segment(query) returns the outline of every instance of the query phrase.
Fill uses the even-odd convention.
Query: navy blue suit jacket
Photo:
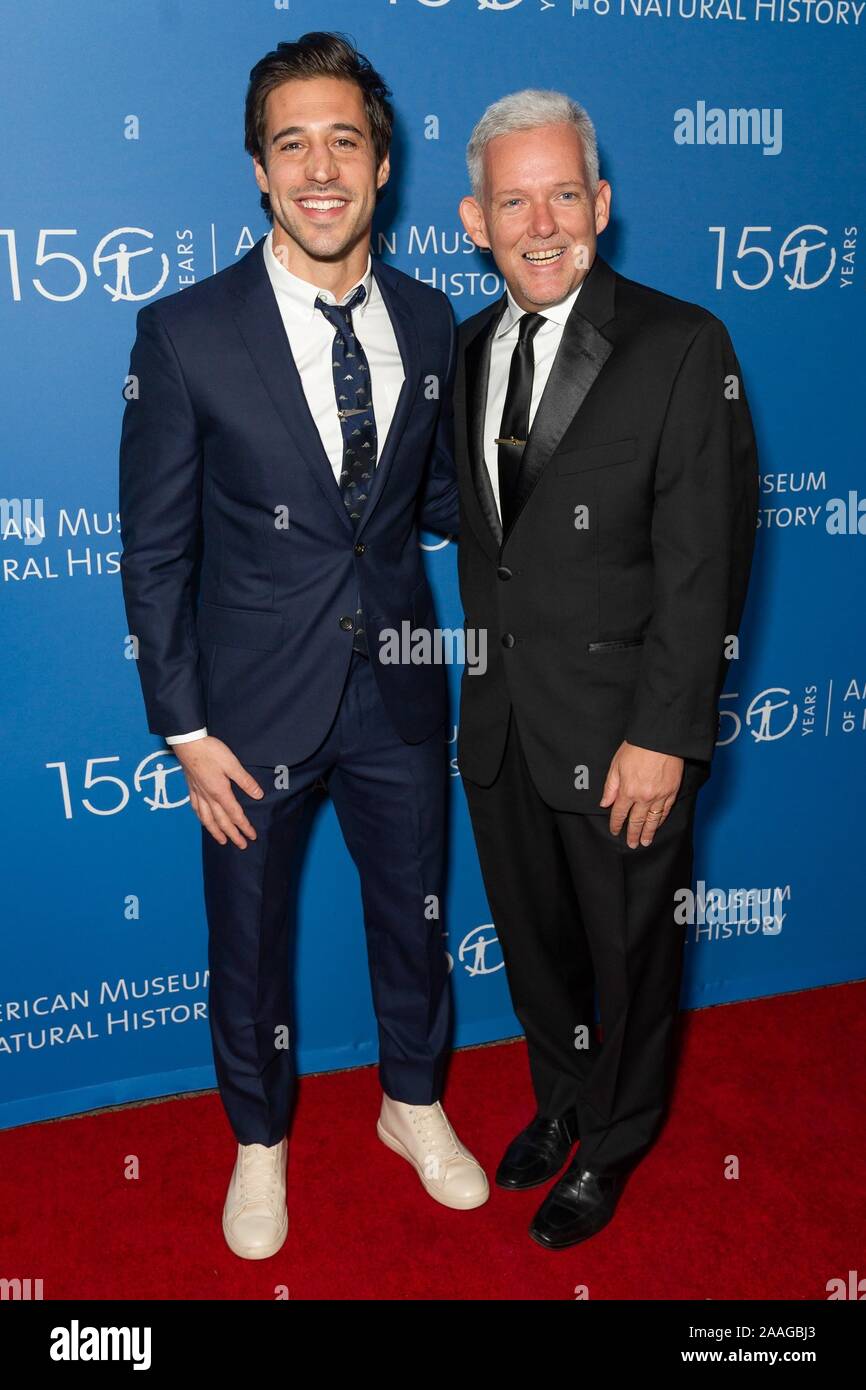
[[[379,663],[379,630],[434,626],[435,619],[419,548],[419,527],[457,535],[460,514],[453,458],[452,386],[456,367],[456,333],[452,309],[444,294],[373,258],[373,272],[393,323],[405,374],[390,431],[382,442],[364,515],[354,531],[304,394],[263,258],[264,236],[237,263],[191,287],[140,308],[129,370],[137,385],[124,409],[120,448],[121,573],[129,630],[138,640],[138,666],[150,731],[166,737],[205,726],[244,762],[273,766],[298,762],[317,748],[335,715],[351,653],[354,634],[343,621],[354,615],[360,591],[370,653],[385,706],[402,739],[419,743],[445,721],[447,709],[443,666]]]

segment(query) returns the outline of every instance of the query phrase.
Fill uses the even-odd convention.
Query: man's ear
[[[487,234],[484,214],[480,204],[473,196],[467,195],[461,201],[458,208],[459,214],[464,227],[475,245],[483,249],[490,249],[490,242]]]
[[[267,174],[258,156],[253,156],[254,173],[258,187],[262,193],[269,193],[269,183]]]
[[[605,180],[600,180],[596,193],[595,206],[596,235],[600,234],[608,225],[610,218],[610,209],[612,193],[611,185]]]
[[[378,169],[376,177],[376,184],[377,190],[382,189],[388,181],[390,174],[390,163],[389,156],[386,155],[381,162]]]

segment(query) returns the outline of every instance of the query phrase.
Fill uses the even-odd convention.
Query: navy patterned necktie
[[[332,304],[318,296],[315,305],[335,329],[332,354],[332,365],[336,402],[343,438],[343,460],[340,478],[340,486],[344,502],[355,529],[359,525],[377,461],[377,434],[373,406],[370,371],[365,353],[355,334],[351,317],[352,309],[362,302],[366,295],[365,286],[359,285],[344,304]],[[359,600],[356,610],[353,648],[368,655],[361,608]]]

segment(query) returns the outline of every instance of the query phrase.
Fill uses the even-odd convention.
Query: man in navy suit
[[[440,915],[444,850],[446,686],[442,666],[380,661],[380,632],[431,627],[435,617],[418,545],[419,526],[453,534],[459,527],[450,399],[456,363],[455,323],[445,295],[371,258],[370,229],[377,198],[388,178],[393,114],[385,84],[366,59],[338,35],[313,33],[268,53],[251,71],[245,111],[246,141],[271,230],[226,271],[139,310],[119,455],[123,589],[150,728],[172,745],[184,769],[202,832],[204,887],[209,929],[210,1021],[219,1091],[239,1147],[222,1216],[229,1248],[244,1258],[267,1258],[286,1240],[286,1136],[293,1096],[288,935],[291,857],[314,786],[326,782],[361,881],[383,1092],[378,1137],[414,1166],[428,1194],[447,1206],[466,1210],[488,1200],[485,1172],[455,1134],[439,1102],[449,1026],[448,976]]]

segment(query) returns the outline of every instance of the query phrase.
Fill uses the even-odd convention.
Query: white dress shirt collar
[[[539,311],[544,317],[564,326],[582,286],[583,280],[570,294],[560,301]],[[495,337],[500,337],[509,332],[518,322],[525,312],[512,295],[510,290],[506,285],[507,304],[496,330]]]
[[[265,237],[264,250],[265,265],[274,288],[290,302],[293,313],[299,321],[311,322],[318,311],[314,305],[319,294],[330,304],[337,302],[333,293],[310,282],[288,270],[273,250],[273,227]],[[339,302],[344,304],[360,283],[364,285],[366,293],[361,303],[352,310],[353,320],[361,320],[370,302],[372,287],[372,258],[369,252],[364,274],[354,283]]]

